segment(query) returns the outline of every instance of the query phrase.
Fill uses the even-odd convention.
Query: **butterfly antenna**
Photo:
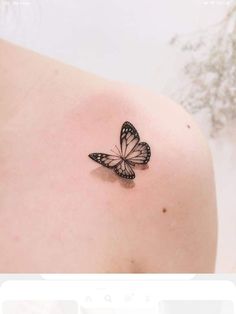
[[[119,156],[115,151],[111,149],[110,151],[112,152],[117,156]]]
[[[121,152],[117,146],[116,144],[115,146],[120,156],[121,154],[122,156]]]

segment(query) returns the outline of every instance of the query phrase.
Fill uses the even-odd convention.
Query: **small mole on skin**
[[[13,239],[15,242],[16,243],[20,242],[20,236],[16,235],[13,237]]]
[[[191,129],[189,128],[191,128],[189,124],[188,123],[187,128]]]
[[[58,69],[54,69],[54,74],[56,75],[60,74],[59,73]]]
[[[164,207],[162,210],[163,213],[166,213],[167,211],[166,207],[165,209]]]

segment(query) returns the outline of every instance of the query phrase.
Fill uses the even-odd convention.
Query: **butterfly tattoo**
[[[114,155],[107,154],[103,153],[93,153],[89,154],[89,157],[96,162],[108,168],[113,169],[116,174],[123,178],[128,179],[135,179],[135,173],[133,167],[137,164],[146,164],[149,162],[151,155],[151,150],[149,145],[144,142],[140,142],[140,138],[138,133],[134,126],[129,122],[127,121],[122,124],[120,135],[120,150],[116,145],[117,153],[113,151]]]

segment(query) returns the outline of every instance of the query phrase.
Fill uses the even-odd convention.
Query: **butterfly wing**
[[[133,179],[135,178],[135,174],[132,168],[129,163],[124,160],[123,160],[118,156],[114,155],[110,155],[101,153],[93,153],[88,156],[93,160],[102,165],[106,167],[114,170],[116,174],[118,174],[120,177],[128,179]]]
[[[126,158],[126,159],[131,165],[140,164],[147,164],[150,159],[151,155],[151,151],[150,147],[147,143],[143,142],[139,142],[129,154]]]
[[[120,142],[121,152],[122,157],[126,158],[126,157],[136,146],[139,143],[140,139],[139,135],[137,131],[133,125],[129,122],[128,121],[124,122],[121,128],[120,138]]]
[[[135,174],[131,166],[128,161],[122,160],[121,162],[117,164],[114,168],[115,173],[119,175],[121,177],[127,179],[133,179],[135,178]]]
[[[89,154],[89,157],[96,162],[108,168],[113,168],[120,163],[121,163],[122,159],[119,156],[106,154],[102,153],[93,153]]]
[[[147,164],[150,159],[151,154],[151,150],[149,145],[147,143],[143,142],[139,142],[140,140],[139,134],[135,128],[130,122],[127,121],[122,125],[120,137],[121,153],[124,159],[127,160],[129,165],[142,164]]]

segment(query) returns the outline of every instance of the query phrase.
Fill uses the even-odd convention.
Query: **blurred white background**
[[[163,314],[200,314],[198,313],[207,314],[234,314],[234,310],[233,303],[229,301],[174,301],[162,301],[160,305],[160,313]]]
[[[186,56],[179,50],[168,44],[175,34],[185,34],[190,35],[201,29],[206,29],[223,18],[229,7],[235,0],[206,1],[202,0],[128,0],[124,1],[116,0],[0,0],[0,37],[60,60],[109,79],[125,81],[129,83],[141,85],[158,92],[163,93],[173,98],[173,94],[179,86],[180,72]],[[213,156],[215,169],[219,215],[219,236],[217,266],[216,272],[236,272],[236,200],[235,196],[236,178],[236,132],[232,126],[226,128],[213,139],[209,138]],[[204,115],[197,115],[196,118],[208,137],[208,126]]]
[[[0,308],[0,310],[2,314],[16,314],[14,313],[21,314],[78,314],[78,306],[76,301],[7,301],[3,303],[2,308],[2,312]]]

